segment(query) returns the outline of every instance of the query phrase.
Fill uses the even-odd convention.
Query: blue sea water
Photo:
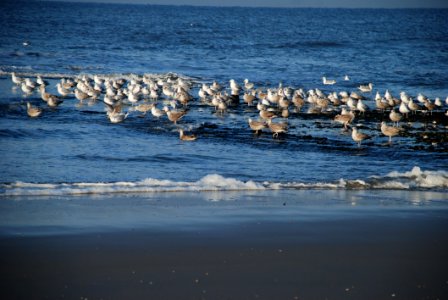
[[[447,121],[440,118],[447,109],[448,83],[448,10],[316,9],[232,8],[47,2],[7,2],[0,11],[0,119],[1,195],[56,195],[89,193],[220,190],[231,189],[297,189],[306,188],[343,189],[409,189],[446,191],[448,187]],[[201,104],[198,98],[199,84],[217,81],[228,88],[230,78],[242,84],[245,78],[264,88],[282,85],[306,90],[318,88],[325,92],[356,91],[359,84],[374,83],[374,89],[365,102],[374,110],[373,95],[389,90],[397,97],[402,90],[416,99],[419,92],[432,99],[440,96],[445,106],[438,109],[439,120],[434,124],[429,113],[411,124],[403,123],[407,130],[389,145],[379,129],[380,119],[357,118],[355,123],[372,138],[359,149],[346,132],[327,115],[307,114],[306,110],[290,115],[288,133],[275,140],[269,132],[254,136],[247,124],[247,118],[257,118],[258,110],[244,104],[217,115],[213,107]],[[94,74],[122,76],[150,74],[181,76],[193,81],[191,109],[177,126],[164,118],[156,119],[149,114],[143,118],[135,111],[121,124],[110,124],[101,101],[81,104],[72,96],[56,109],[47,108],[37,93],[27,97],[11,81],[11,71],[23,77],[43,76],[50,84],[48,90],[53,93],[60,78]],[[26,100],[44,108],[43,116],[31,120],[26,113]],[[196,142],[182,142],[178,137],[179,126],[200,136]],[[334,86],[322,85],[322,75],[337,80]],[[423,136],[439,135],[439,142],[426,142]],[[351,81],[343,81],[344,75],[350,75]]]

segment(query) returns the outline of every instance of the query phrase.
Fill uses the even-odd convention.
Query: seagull
[[[401,130],[400,128],[388,126],[386,123],[386,122],[383,121],[381,124],[381,132],[385,135],[389,137],[389,143],[393,142],[392,141],[392,136],[394,136],[398,135]]]
[[[75,83],[74,82],[72,79],[68,79],[62,78],[60,82],[65,89],[70,89],[70,88],[74,87]]]
[[[193,141],[197,139],[197,136],[195,135],[185,135],[183,129],[181,129],[180,128],[179,133],[180,140],[187,141]]]
[[[157,89],[151,88],[150,91],[150,99],[154,101],[156,101],[158,99],[159,95]]]
[[[45,85],[45,86],[49,84],[48,81],[44,80],[40,75],[37,75],[37,79],[36,80],[37,84],[41,85]]]
[[[389,104],[386,102],[382,100],[384,99],[378,99],[380,100],[375,100],[376,108],[384,112],[385,109],[389,108]]]
[[[373,84],[371,83],[367,84],[369,85],[361,85],[357,88],[362,92],[371,92],[373,88]]]
[[[131,93],[129,93],[128,97],[128,101],[130,102],[132,106],[138,102],[139,100],[139,96],[138,94],[134,94],[132,91]]]
[[[361,95],[356,92],[354,92],[354,91],[350,93],[350,98],[352,98],[358,100],[363,100],[367,99],[365,97]]]
[[[12,72],[11,74],[12,80],[14,84],[18,85],[22,84],[23,80],[24,79],[17,77],[19,76],[16,76],[15,72]]]
[[[354,116],[353,112],[350,111],[348,114],[339,114],[335,116],[334,121],[335,121],[344,125],[344,129],[347,130],[347,126],[354,120]]]
[[[400,91],[400,99],[402,103],[403,101],[406,105],[408,103],[410,98],[406,93],[407,92],[402,91],[401,93]],[[419,101],[423,101],[425,100],[425,96],[421,94],[420,93],[418,97]],[[421,100],[422,99],[424,100]]]
[[[255,101],[256,95],[255,97],[255,92],[250,93],[246,92],[245,91],[243,98],[244,102],[248,104],[248,106],[252,106],[254,99]]]
[[[427,97],[421,93],[419,93],[417,97],[418,102],[423,103],[427,100]]]
[[[142,112],[144,114],[142,115],[143,117],[148,113],[146,112],[151,111],[154,106],[154,104],[150,103],[152,104],[147,103],[143,103],[134,107],[134,110]]]
[[[32,105],[31,104],[30,102],[27,102],[27,114],[31,117],[37,117],[42,114],[42,109]]]
[[[286,123],[272,123],[272,121],[273,120],[269,119],[267,120],[267,124],[273,134],[273,138],[278,137],[279,133],[286,133],[288,128],[288,124]]]
[[[250,81],[246,78],[244,81],[244,86],[246,90],[250,90],[253,89],[254,85],[254,83],[248,82]]]
[[[210,95],[214,94],[214,93],[222,90],[222,87],[218,82],[214,81],[213,82],[209,89],[207,89],[207,90]]]
[[[363,114],[369,109],[367,105],[361,101],[363,100],[361,99],[359,100],[358,101],[356,107],[359,111]]]
[[[207,87],[204,88],[204,84],[206,86],[204,83],[203,86],[199,89],[198,94],[199,98],[202,99],[206,99],[207,97],[207,93],[206,91]]]
[[[408,105],[407,103],[409,109],[414,112],[415,115],[416,111],[421,109],[421,108],[417,103],[413,102],[412,98],[410,98],[409,101]]]
[[[305,103],[305,101],[300,93],[301,92],[296,91],[294,94],[293,99],[292,97],[292,102],[299,111],[304,105]]]
[[[227,105],[225,101],[221,99],[218,100],[217,112],[220,112],[222,116],[222,114],[227,110]]]
[[[165,111],[159,109],[154,105],[151,109],[151,113],[154,117],[159,118],[165,114]]]
[[[103,101],[106,104],[110,105],[114,107],[121,104],[121,100],[118,100],[116,97],[105,95]]]
[[[437,106],[433,103],[429,100],[429,99],[425,101],[424,105],[426,108],[426,109],[430,111],[430,112],[432,116],[432,112],[436,107]]]
[[[89,95],[85,93],[78,89],[75,89],[75,96],[78,100],[82,101],[90,97],[89,96]]]
[[[266,110],[266,108],[264,107],[260,107],[262,108],[259,112],[260,117],[265,120],[270,119],[278,117],[277,116],[274,112]]]
[[[52,95],[50,94],[47,101],[47,105],[51,107],[56,107],[60,105],[63,101],[58,97],[54,95]]]
[[[63,97],[65,97],[70,94],[71,94],[71,91],[63,87],[61,83],[59,83],[56,85],[58,93]]]
[[[360,147],[363,140],[371,138],[369,135],[359,132],[356,127],[353,127],[352,130],[352,139],[356,142],[358,143],[358,147]]]
[[[127,117],[129,113],[124,114],[124,113],[121,112],[117,113],[113,112],[109,114],[108,115],[109,119],[111,123],[119,123],[124,121]]]
[[[322,77],[323,84],[326,85],[334,85],[336,82],[336,80],[332,80],[325,78],[327,77]]]
[[[162,93],[168,98],[170,98],[174,97],[175,92],[172,90],[166,85],[164,85],[162,89]]]
[[[31,95],[34,91],[34,88],[33,88],[29,86],[24,82],[21,83],[21,88],[23,92],[27,95]]]
[[[129,112],[128,112],[125,114],[121,111],[122,109],[121,105],[113,106],[106,104],[107,114],[108,117],[111,123],[119,123],[125,120],[129,114]]]
[[[255,134],[257,134],[263,129],[267,127],[266,123],[264,122],[255,121],[250,118],[249,117],[248,122],[250,127],[254,132],[255,130]]]
[[[402,118],[402,114],[397,112],[393,109],[392,109],[389,115],[390,120],[395,124],[396,123],[397,128],[399,123],[399,122]]]
[[[240,90],[241,87],[239,85],[234,79],[232,79],[228,82],[230,82],[230,89],[233,90]]]
[[[186,111],[171,111],[166,105],[163,109],[166,113],[168,117],[169,120],[175,124],[177,124],[177,121],[181,119],[182,117],[186,115]]]
[[[404,101],[402,101],[399,107],[399,112],[404,115],[405,115],[407,119],[408,116],[408,112],[409,114],[410,110]]]

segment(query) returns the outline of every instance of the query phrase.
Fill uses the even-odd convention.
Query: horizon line
[[[254,5],[218,5],[212,4],[208,5],[200,4],[164,4],[154,3],[132,2],[121,0],[112,2],[108,0],[95,0],[91,1],[75,0],[25,0],[23,1],[42,2],[74,3],[95,4],[107,4],[130,5],[162,6],[189,7],[203,7],[207,8],[211,7],[222,8],[269,8],[292,9],[302,8],[305,9],[354,9],[391,10],[404,10],[427,9],[448,9],[448,6],[444,6],[438,7],[434,6],[430,7],[421,6],[405,7],[374,7],[370,6],[360,7],[338,6],[290,6]]]

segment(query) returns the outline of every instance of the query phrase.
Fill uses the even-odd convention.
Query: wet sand
[[[147,224],[137,226],[139,215],[133,225],[87,230],[71,231],[60,224],[60,230],[49,234],[51,226],[36,226],[37,234],[2,234],[0,239],[1,287],[3,299],[446,299],[448,295],[448,214],[445,204],[430,204],[417,206],[408,204],[378,206],[341,204],[337,199],[311,206],[304,201],[290,199],[286,203],[284,197],[271,202],[245,203],[208,203],[201,206],[178,205],[178,212],[189,211],[185,214],[173,214],[174,206],[158,204],[147,207],[140,205],[140,209],[151,219],[150,212],[176,225],[158,226]],[[152,197],[174,198],[170,194]],[[182,222],[174,222],[174,218],[181,218]],[[14,205],[27,205],[22,202]],[[341,198],[347,198],[346,192]]]

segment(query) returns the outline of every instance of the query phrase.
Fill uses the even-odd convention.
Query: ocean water
[[[234,190],[359,189],[368,190],[389,189],[446,192],[448,188],[448,117],[444,115],[448,105],[445,101],[448,95],[448,10],[283,9],[265,8],[229,8],[40,2],[6,2],[0,12],[0,152],[1,162],[0,197],[40,196],[89,194],[222,191]],[[358,91],[357,86],[373,82],[373,92],[364,94],[371,111],[364,116],[357,114],[354,124],[372,137],[359,147],[333,118],[341,107],[330,108],[325,114],[310,113],[308,103],[299,113],[291,107],[288,133],[275,138],[267,130],[256,136],[248,127],[247,118],[258,118],[258,110],[243,103],[218,114],[213,107],[199,100],[198,91],[203,83],[220,82],[229,93],[229,80],[234,78],[241,86],[246,77],[260,89],[282,86],[306,91],[317,88],[325,92]],[[62,78],[76,78],[84,75],[131,79],[148,73],[157,78],[182,78],[193,85],[190,91],[194,98],[188,105],[188,114],[175,126],[164,116],[157,120],[149,112],[144,118],[129,105],[123,109],[130,112],[124,123],[112,124],[107,117],[101,95],[98,100],[81,102],[71,95],[57,108],[48,108],[37,92],[27,96],[11,82],[11,72],[35,80],[38,74],[49,82],[48,91],[56,95],[56,84]],[[390,144],[379,128],[382,120],[388,121],[388,115],[375,110],[374,96],[377,91],[383,95],[387,89],[397,98],[402,90],[415,99],[420,92],[433,100],[438,96],[444,104],[432,113],[421,112],[400,123],[405,130]],[[26,101],[43,108],[42,116],[30,119],[26,112]],[[199,136],[195,142],[180,141],[178,131],[180,127]],[[335,85],[322,85],[322,76],[337,80]],[[160,108],[170,100],[162,96],[155,103]],[[349,81],[342,80],[345,75],[351,76]]]

